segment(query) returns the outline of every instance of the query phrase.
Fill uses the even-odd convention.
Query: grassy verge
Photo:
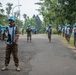
[[[67,46],[68,46],[74,47],[74,38],[75,37],[71,36],[70,41],[70,42],[69,44],[64,37],[63,40],[60,41]],[[59,36],[58,34],[51,34],[54,36]],[[61,38],[62,36],[63,35],[60,36]]]
[[[74,37],[71,36],[70,41],[70,46],[74,46]]]
[[[71,36],[70,41],[70,43],[67,42],[66,39],[62,40],[61,42],[65,45],[73,50],[75,50],[74,43],[74,37]]]

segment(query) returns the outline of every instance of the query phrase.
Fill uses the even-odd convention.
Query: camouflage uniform
[[[29,26],[26,30],[27,34],[27,43],[30,37],[30,43],[31,41],[31,36],[32,38],[31,34],[32,30]]]
[[[52,29],[53,28],[48,28],[47,33],[48,31],[48,37],[49,41],[51,41]]]

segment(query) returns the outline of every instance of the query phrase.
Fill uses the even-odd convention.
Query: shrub
[[[53,28],[52,31],[53,34],[57,34],[57,32],[55,28]]]

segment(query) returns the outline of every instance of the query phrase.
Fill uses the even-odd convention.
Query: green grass
[[[62,41],[66,46],[70,47],[74,47],[74,37],[71,36],[70,41],[70,43],[67,42],[66,39]]]
[[[74,46],[74,37],[71,36],[70,41],[70,46]]]
[[[72,36],[71,35],[70,42],[69,44],[66,40],[67,39],[62,40],[62,41],[65,45],[74,47],[74,37]],[[58,34],[53,34],[54,36],[58,36]]]

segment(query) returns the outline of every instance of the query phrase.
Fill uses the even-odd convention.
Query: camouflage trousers
[[[6,49],[5,53],[6,51],[5,60],[5,66],[9,66],[8,65],[10,61],[10,56],[12,53],[15,64],[16,67],[19,66],[18,52],[18,44],[10,44],[12,45],[8,45],[7,44]]]
[[[48,38],[50,42],[51,40],[51,33],[48,33]]]
[[[76,36],[74,36],[74,45],[76,48]]]
[[[31,34],[27,34],[27,40],[30,40],[31,42]]]

